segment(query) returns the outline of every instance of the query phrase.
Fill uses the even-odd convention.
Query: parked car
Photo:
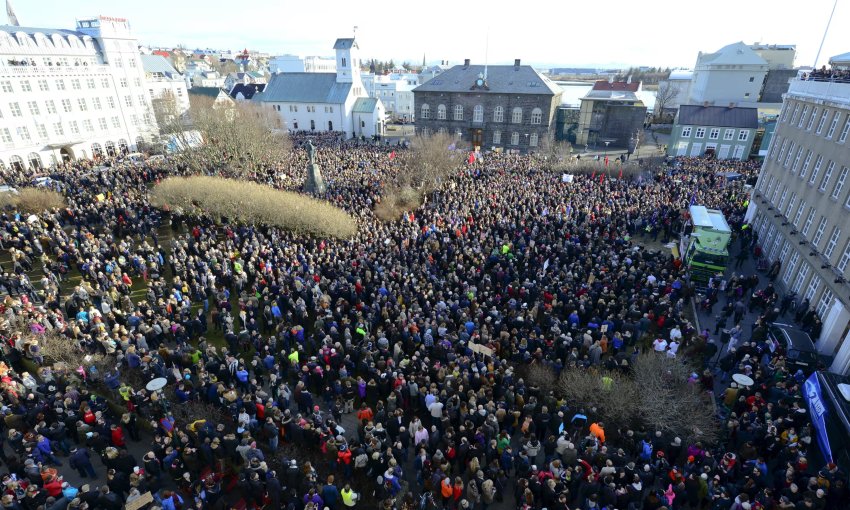
[[[813,342],[807,333],[793,327],[786,325],[775,323],[769,327],[768,332],[769,337],[779,344],[784,351],[786,359],[786,365],[792,373],[801,370],[807,375],[813,372],[824,368],[821,358],[816,349]]]

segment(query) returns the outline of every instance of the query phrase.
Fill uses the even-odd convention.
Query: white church
[[[263,91],[254,95],[253,100],[271,108],[279,114],[287,130],[317,132],[338,131],[344,133],[347,138],[383,135],[385,127],[385,108],[379,99],[369,98],[361,79],[359,49],[355,38],[339,38],[334,45],[336,56],[336,73],[286,72],[274,74]]]

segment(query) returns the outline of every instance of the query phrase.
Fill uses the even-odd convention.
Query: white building
[[[137,40],[131,34],[128,21],[123,18],[99,16],[77,20],[76,30],[0,26],[0,132],[0,161],[2,165],[23,168],[44,168],[57,161],[104,155],[135,149],[138,143],[150,139],[157,132]]]
[[[714,53],[699,53],[694,70],[688,104],[702,104],[707,102],[717,106],[723,106],[734,103],[740,106],[757,102],[769,68],[769,63],[743,42],[737,42],[726,46]]]
[[[295,131],[342,131],[347,137],[382,135],[384,129],[383,106],[379,101],[367,104],[361,100],[358,105],[359,120],[355,121],[354,108],[359,99],[368,99],[360,74],[359,47],[353,38],[337,39],[334,47],[336,54],[336,73],[286,72],[274,74],[263,91],[254,95],[253,99],[275,110],[281,117],[287,129]],[[364,115],[369,115],[368,123]]]
[[[659,81],[658,87],[659,91],[664,91],[669,87],[671,96],[663,106],[664,112],[661,111],[661,105],[656,101],[654,111],[655,115],[660,115],[666,113],[674,115],[680,106],[688,103],[692,81],[693,71],[680,69],[672,71],[666,80]]]
[[[177,72],[165,58],[159,55],[142,55],[141,59],[146,77],[145,82],[151,102],[162,99],[173,98],[178,111],[181,115],[189,110],[189,99],[186,84],[184,77]]]
[[[382,81],[374,83],[372,97],[380,99],[386,109],[387,114],[394,120],[409,122],[414,121],[414,102],[413,89],[418,85],[417,81],[412,84],[407,81],[397,80],[391,80],[389,81]]]
[[[204,71],[195,73],[191,79],[191,87],[212,87],[223,88],[225,85],[226,78],[222,76],[216,71]]]
[[[336,59],[332,57],[312,56],[300,57],[296,55],[287,54],[287,55],[276,56],[269,59],[269,69],[271,73],[279,73],[284,72],[291,73],[296,72],[319,73],[336,73]]]

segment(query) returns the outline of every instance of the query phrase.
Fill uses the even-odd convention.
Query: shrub
[[[61,208],[65,206],[65,200],[62,194],[52,190],[40,188],[22,188],[16,193],[4,193],[0,194],[0,207],[6,208],[10,206],[22,212],[35,214],[50,210]]]
[[[374,211],[376,216],[383,221],[393,221],[399,219],[404,212],[413,210],[419,207],[423,202],[423,193],[408,186],[387,190],[385,194],[376,205]]]
[[[296,193],[277,190],[255,183],[238,181],[216,177],[196,176],[185,178],[175,177],[164,180],[151,191],[151,201],[154,206],[164,209],[178,211],[190,216],[207,216],[217,221],[222,217],[245,224],[253,224],[279,227],[289,231],[321,237],[350,238],[357,232],[357,226],[353,218],[343,211],[327,203]]]

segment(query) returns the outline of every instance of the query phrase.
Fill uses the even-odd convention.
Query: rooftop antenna
[[[817,63],[823,46],[835,11],[837,6],[838,0],[835,0],[834,4],[825,29],[818,51],[816,55],[815,60],[813,65],[813,69],[817,69]]]
[[[356,33],[358,29],[358,26],[355,25],[353,28],[353,38],[356,38]]]
[[[488,67],[487,68],[488,62],[489,39],[489,25],[487,28],[485,42],[485,62],[484,75],[483,77],[486,82],[487,77]]]

